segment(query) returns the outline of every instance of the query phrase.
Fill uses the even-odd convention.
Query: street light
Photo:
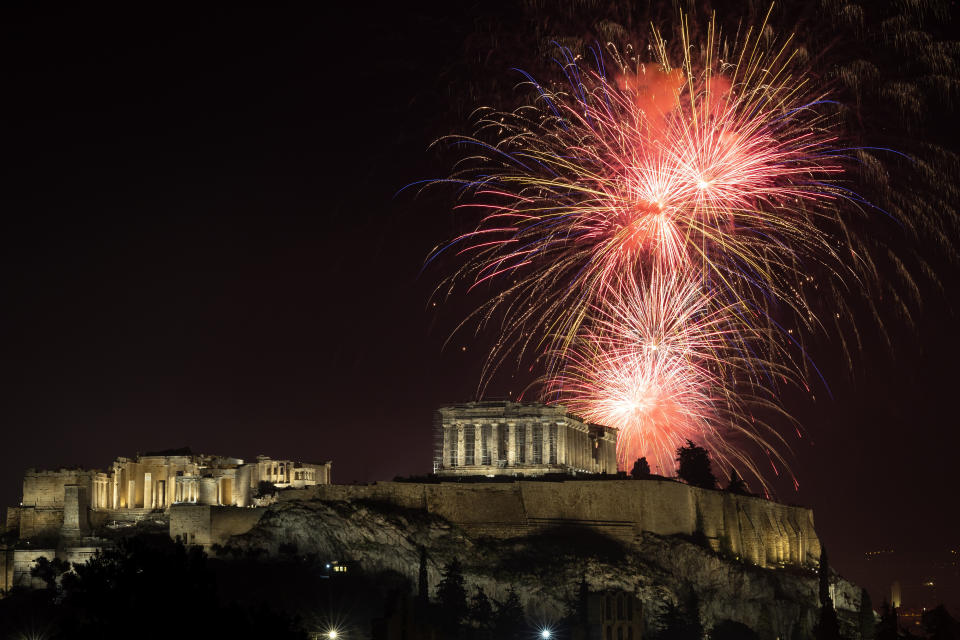
[[[334,629],[333,629],[329,631],[326,635],[330,640],[336,640],[338,637],[338,632]]]
[[[546,628],[544,628],[543,630],[542,628],[540,635],[544,640],[548,640],[552,637],[552,633],[550,629]]]

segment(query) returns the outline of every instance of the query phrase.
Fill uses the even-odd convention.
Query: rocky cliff
[[[296,545],[298,552],[353,563],[364,571],[396,571],[416,583],[422,546],[427,552],[427,571],[431,589],[440,581],[442,568],[454,558],[461,560],[468,587],[479,586],[495,600],[503,600],[511,587],[517,591],[530,616],[542,620],[559,619],[567,611],[583,577],[592,591],[615,590],[636,594],[644,605],[644,622],[649,632],[657,629],[660,616],[669,603],[687,607],[695,595],[705,629],[724,619],[744,622],[765,638],[810,638],[819,610],[816,573],[796,567],[764,569],[715,552],[688,538],[642,533],[627,543],[583,527],[557,528],[518,538],[498,539],[473,534],[432,513],[372,500],[328,501],[314,499],[283,501],[270,507],[251,531],[231,539],[229,545],[241,549],[263,548],[269,555],[279,554],[281,545]],[[856,637],[855,624],[859,610],[860,588],[834,575],[832,588],[834,601],[848,637]]]

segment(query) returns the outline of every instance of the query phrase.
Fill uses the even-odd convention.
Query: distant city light
[[[327,632],[327,637],[331,640],[336,640],[336,637],[337,639],[339,634],[338,634],[337,630],[333,629]]]
[[[550,629],[546,628],[544,628],[543,630],[542,628],[540,635],[544,640],[548,640],[552,637],[552,633]]]

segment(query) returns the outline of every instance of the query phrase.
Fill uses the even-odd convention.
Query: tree
[[[70,566],[68,562],[58,558],[51,560],[41,557],[36,560],[34,565],[30,570],[30,576],[42,579],[48,589],[55,592],[58,588],[58,581],[60,577],[70,570]]]
[[[875,629],[874,613],[872,609],[872,602],[867,590],[864,587],[861,592],[861,601],[859,615],[859,625],[862,640],[873,640]]]
[[[747,486],[739,474],[736,469],[731,469],[731,474],[726,490],[731,493],[742,495],[747,495],[748,493]]]
[[[880,619],[877,625],[875,634],[876,640],[898,640],[899,633],[898,632],[899,626],[897,616],[896,608],[892,607],[885,601],[881,607],[880,612]]]
[[[829,593],[829,565],[826,545],[821,545],[820,563],[818,568],[819,588],[819,598],[821,603],[820,618],[814,628],[814,637],[818,640],[840,640],[840,635],[838,618]]]
[[[455,558],[443,569],[443,576],[437,587],[437,597],[440,608],[438,619],[444,637],[458,637],[462,630],[463,624],[469,613],[465,583],[460,562]]]
[[[267,481],[259,481],[257,485],[256,495],[259,497],[263,497],[277,493],[278,489],[274,483]]]
[[[960,625],[949,613],[942,603],[936,607],[928,611],[923,612],[921,619],[923,626],[929,640],[960,640]]]
[[[695,594],[693,594],[685,607],[682,608],[670,602],[660,620],[661,628],[660,634],[657,636],[658,640],[704,640],[704,630],[699,615],[699,604]]]
[[[497,605],[494,627],[494,637],[498,640],[519,640],[526,637],[526,621],[520,598],[512,587],[508,592],[506,599]]]
[[[696,445],[688,439],[686,446],[678,448],[676,462],[678,463],[677,474],[679,478],[688,484],[702,488],[713,489],[717,488],[717,481],[712,471],[708,452],[703,448]]]
[[[475,637],[479,639],[488,640],[493,637],[493,609],[489,599],[481,587],[477,587],[476,591],[471,600],[469,615],[471,622],[475,632]]]
[[[631,471],[631,475],[633,479],[639,479],[651,476],[650,475],[650,467],[645,457],[641,457],[636,460]]]
[[[711,640],[759,640],[758,634],[748,626],[740,622],[733,621],[728,619],[720,622],[714,626],[711,635]]]
[[[111,638],[128,637],[131,629],[139,629],[138,637],[151,639],[183,637],[185,619],[190,621],[189,637],[261,637],[306,639],[296,623],[285,614],[272,610],[264,604],[256,606],[223,603],[218,593],[216,575],[208,564],[206,556],[200,547],[185,547],[164,536],[133,536],[122,541],[114,548],[104,550],[83,564],[75,564],[73,572],[64,574],[61,581],[62,601],[58,606],[60,634],[51,637],[76,638]],[[157,604],[168,600],[173,592],[178,595],[176,615],[156,616]]]
[[[429,581],[427,567],[427,554],[425,546],[420,546],[419,551],[418,589],[418,603],[421,609],[424,611],[429,603]]]

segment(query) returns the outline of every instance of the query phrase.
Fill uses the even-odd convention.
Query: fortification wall
[[[93,485],[93,479],[97,472],[88,470],[76,470],[64,469],[49,471],[41,471],[30,469],[24,474],[22,506],[27,507],[33,506],[40,508],[63,507],[64,501],[64,485],[83,485],[90,491]]]
[[[45,583],[41,578],[30,576],[30,570],[38,559],[45,558],[50,561],[54,560],[56,556],[56,549],[19,549],[14,551],[14,561],[13,582],[14,586],[24,587],[36,589],[41,589],[46,587]]]
[[[781,504],[758,498],[702,489],[672,481],[651,479],[642,481],[628,480],[495,483],[451,483],[429,484],[384,482],[367,485],[324,485],[280,493],[280,500],[310,499],[335,500],[371,499],[384,500],[407,508],[422,508],[479,534],[501,537],[511,537],[554,526],[587,526],[628,542],[644,531],[665,535],[691,535],[702,533],[714,549],[730,552],[760,566],[774,566],[778,564],[816,564],[820,549],[810,509]]]
[[[5,524],[3,530],[4,532],[17,531],[19,532],[20,524],[20,507],[8,507]]]
[[[5,545],[0,545],[0,594],[9,590],[13,587],[14,573],[14,549]]]
[[[170,518],[169,533],[171,538],[175,540],[180,539],[186,544],[194,544],[209,545],[211,532],[211,506],[201,505],[174,505],[170,507]]]
[[[262,508],[251,508],[199,505],[175,505],[170,508],[169,532],[172,539],[179,539],[188,544],[202,545],[208,547],[213,544],[225,544],[230,536],[245,533],[255,526],[266,510]]]
[[[42,508],[24,506],[19,509],[19,539],[28,539],[40,536],[51,536],[59,534],[64,518],[63,506]]]

